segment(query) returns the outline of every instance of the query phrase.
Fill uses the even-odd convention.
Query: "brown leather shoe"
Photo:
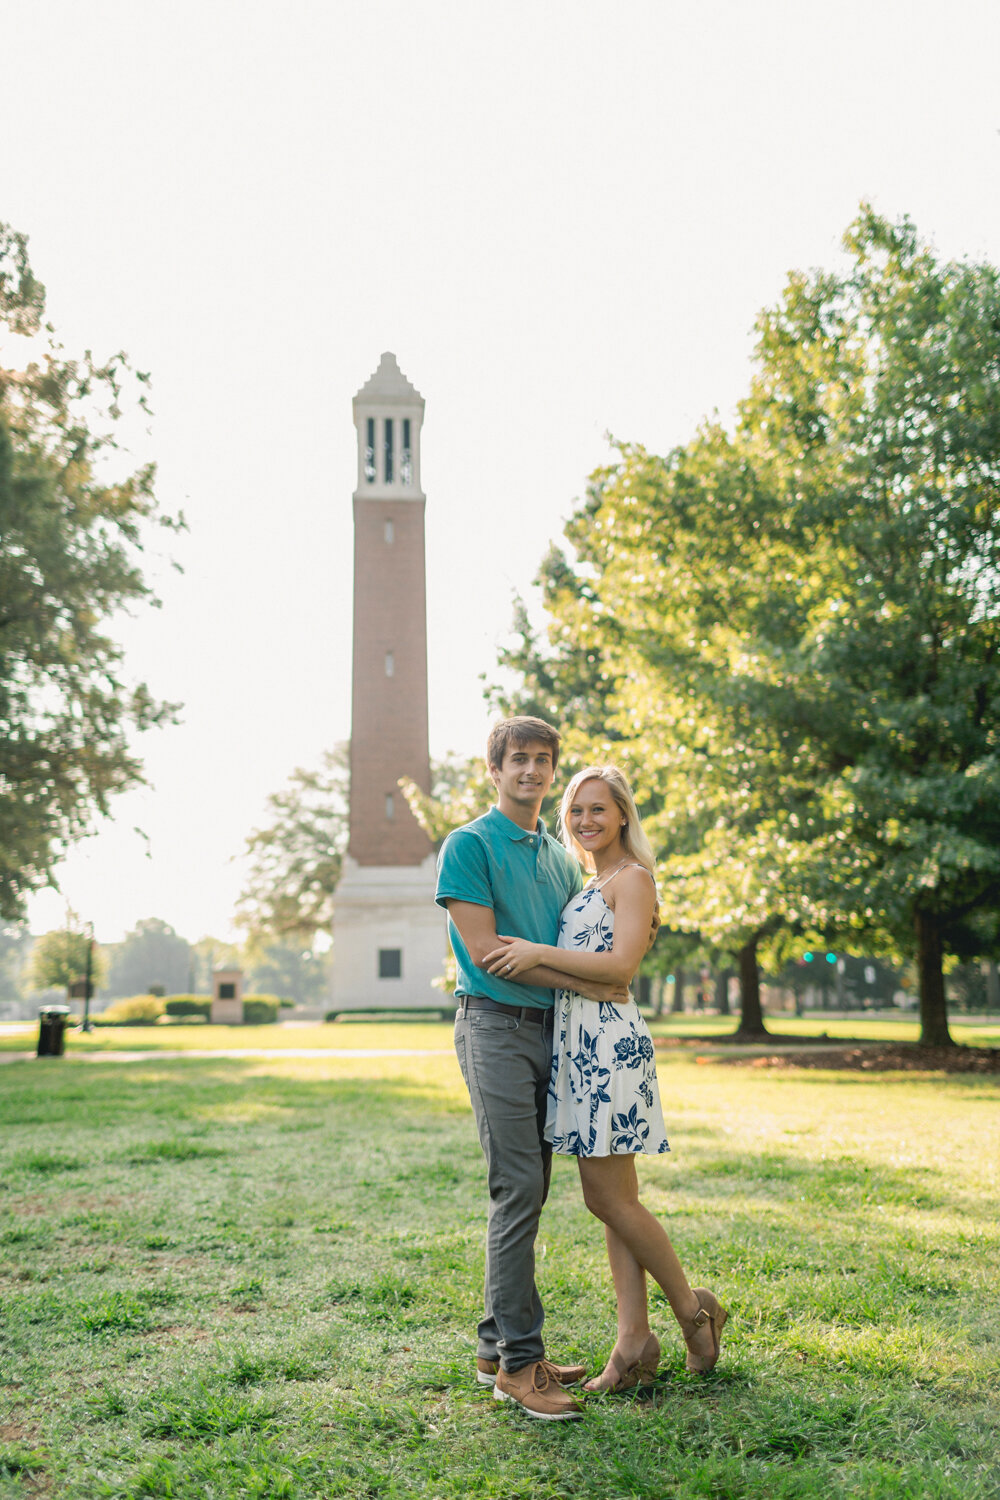
[[[499,1368],[493,1392],[494,1400],[511,1400],[518,1405],[531,1417],[546,1420],[568,1420],[583,1417],[583,1408],[561,1388],[550,1373],[552,1367],[543,1359],[511,1374]]]
[[[547,1359],[543,1361],[551,1377],[561,1386],[569,1386],[578,1383],[586,1373],[586,1367],[582,1365],[560,1366]],[[500,1364],[496,1361],[491,1361],[478,1357],[476,1362],[477,1370],[477,1380],[478,1384],[494,1386]]]
[[[577,1364],[566,1366],[556,1364],[545,1357],[542,1362],[545,1366],[551,1378],[555,1379],[560,1386],[567,1387],[578,1383],[586,1375],[586,1367],[581,1364]]]

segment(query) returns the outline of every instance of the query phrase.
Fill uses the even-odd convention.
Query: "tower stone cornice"
[[[417,405],[422,413],[425,405],[423,397],[401,371],[395,356],[391,351],[385,351],[376,370],[359,390],[353,399],[353,406],[356,415],[359,405],[381,404],[392,405]]]

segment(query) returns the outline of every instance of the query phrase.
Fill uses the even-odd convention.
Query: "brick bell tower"
[[[434,902],[435,856],[432,844],[415,819],[397,783],[404,776],[429,789],[424,500],[420,477],[420,437],[425,401],[399,369],[394,354],[386,352],[374,374],[353,399],[353,416],[358,439],[358,480],[354,497],[354,585],[349,845],[334,903],[333,1010],[426,1008],[441,1002],[430,981],[442,971],[446,945],[444,924]]]

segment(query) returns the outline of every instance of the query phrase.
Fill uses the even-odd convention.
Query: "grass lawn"
[[[433,1054],[447,1032],[430,1025],[426,1057],[87,1060],[82,1058],[9,1061],[0,1072],[0,1498],[56,1496],[80,1500],[295,1500],[299,1497],[720,1497],[972,1500],[1000,1496],[1000,1304],[998,1298],[1000,1080],[994,1077],[775,1073],[699,1065],[683,1050],[658,1061],[673,1155],[639,1162],[646,1200],[663,1218],[693,1279],[716,1289],[732,1311],[715,1375],[689,1378],[665,1302],[653,1299],[666,1359],[651,1395],[590,1401],[584,1423],[537,1424],[472,1382],[485,1198],[482,1162],[455,1060]],[[612,1298],[600,1234],[580,1203],[574,1164],[558,1160],[538,1246],[550,1352],[600,1368],[613,1338]],[[419,1023],[383,1029],[354,1024],[320,1029],[329,1047],[418,1046]]]
[[[338,1051],[398,1049],[424,1051],[451,1051],[451,1024],[433,1020],[363,1021],[331,1024],[297,1025],[224,1026],[201,1023],[188,1025],[107,1027],[84,1034],[74,1027],[66,1030],[66,1054],[127,1051],[146,1051],[289,1050],[328,1049]],[[37,1023],[31,1021],[22,1028],[0,1032],[0,1053],[34,1051],[38,1032]]]
[[[451,1023],[422,1018],[390,1020],[371,1018],[309,1025],[216,1026],[205,1024],[97,1028],[86,1035],[74,1027],[66,1031],[66,1054],[121,1051],[213,1051],[230,1049],[297,1050],[327,1049],[336,1051],[381,1050],[451,1051]],[[917,1041],[920,1023],[888,1012],[874,1015],[822,1013],[799,1017],[777,1013],[765,1021],[771,1033],[801,1038],[804,1043],[822,1034],[832,1037],[877,1041]],[[649,1022],[653,1036],[682,1041],[726,1036],[735,1032],[739,1017],[688,1014],[664,1016]],[[969,1046],[1000,1047],[1000,1020],[991,1016],[951,1016],[953,1040]],[[22,1026],[0,1029],[0,1054],[34,1052],[38,1031],[37,1022],[25,1022]]]
[[[921,1025],[917,1017],[902,1019],[898,1012],[866,1013],[814,1013],[799,1017],[781,1012],[765,1016],[765,1024],[769,1032],[786,1037],[801,1038],[804,1044],[821,1035],[852,1040],[917,1042]],[[738,1017],[689,1014],[667,1015],[649,1022],[654,1036],[679,1039],[720,1037],[731,1034],[737,1029]],[[953,1041],[964,1045],[992,1047],[1000,1046],[1000,1020],[994,1016],[959,1016],[954,1014],[948,1019]]]

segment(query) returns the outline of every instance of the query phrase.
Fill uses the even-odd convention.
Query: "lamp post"
[[[89,1012],[92,993],[92,983],[94,936],[93,924],[89,922],[85,925],[87,929],[87,940],[84,989],[84,1015],[80,1031],[89,1032],[93,1030]]]

